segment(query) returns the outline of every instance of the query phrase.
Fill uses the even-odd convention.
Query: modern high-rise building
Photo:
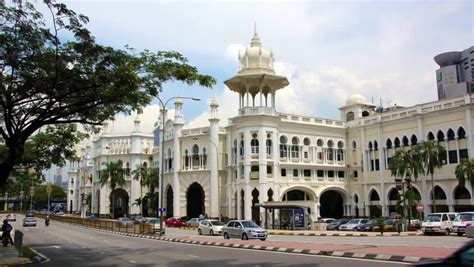
[[[462,51],[453,51],[440,54],[434,57],[435,62],[441,67],[436,72],[437,80],[438,100],[447,99],[464,95],[470,93],[474,90],[474,46]]]

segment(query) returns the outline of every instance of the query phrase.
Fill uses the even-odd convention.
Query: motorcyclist
[[[48,226],[49,226],[50,222],[50,219],[48,214],[45,220],[45,225]]]
[[[3,242],[4,246],[8,246],[7,245],[9,241],[12,245],[14,244],[11,236],[11,232],[13,228],[10,224],[9,224],[7,219],[6,218],[3,222],[2,229],[1,227],[2,233],[2,240],[6,240],[5,239],[7,240]]]

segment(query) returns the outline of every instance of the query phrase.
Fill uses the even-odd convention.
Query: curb
[[[403,233],[405,234],[392,233],[381,235],[380,233],[374,234],[373,235],[360,233],[308,233],[286,232],[275,232],[269,231],[269,235],[281,235],[302,236],[324,236],[331,237],[335,236],[342,237],[381,237],[402,236],[417,236],[422,234],[414,233]]]
[[[172,242],[207,246],[211,246],[244,249],[276,252],[296,254],[339,257],[387,261],[410,263],[416,263],[429,260],[434,260],[434,258],[430,258],[414,256],[406,256],[394,255],[378,254],[362,253],[326,250],[317,250],[301,249],[277,247],[242,244],[237,244],[218,242],[202,241],[181,239],[179,238],[169,238],[150,235],[129,233],[99,229],[91,227],[81,226],[77,226],[84,228],[112,234],[149,239]]]

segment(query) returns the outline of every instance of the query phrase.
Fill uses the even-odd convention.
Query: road
[[[49,227],[44,227],[44,220],[38,219],[38,227],[24,228],[18,222],[14,223],[14,227],[24,232],[24,244],[30,246],[50,259],[48,262],[37,264],[32,266],[65,266],[69,267],[76,266],[349,266],[353,267],[390,266],[407,266],[403,264],[390,262],[372,261],[333,257],[287,254],[275,252],[256,251],[231,248],[225,248],[193,245],[128,237],[95,231],[53,221]]]
[[[459,237],[455,235],[445,236],[442,235],[438,236],[403,236],[367,237],[319,236],[302,236],[280,235],[272,235],[266,240],[270,241],[295,242],[307,243],[305,242],[318,243],[345,244],[352,244],[374,246],[404,246],[417,247],[450,248],[458,249],[466,243],[471,240],[465,237]],[[176,228],[166,228],[167,234],[178,236],[196,236],[198,235],[196,230],[184,230]],[[222,239],[221,235],[212,237],[206,236],[206,238]]]

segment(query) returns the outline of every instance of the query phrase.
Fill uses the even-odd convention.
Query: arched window
[[[303,143],[305,146],[309,146],[310,144],[310,139],[308,138],[304,138]]]
[[[363,111],[362,113],[362,117],[366,117],[370,115],[368,111]]]
[[[281,136],[280,139],[280,158],[286,158],[288,154],[288,143],[287,145],[288,140],[286,136]]]
[[[380,199],[379,195],[376,190],[372,190],[370,194],[370,201],[379,201]]]
[[[391,139],[387,139],[386,144],[387,149],[391,149],[392,147],[392,143]]]
[[[342,141],[338,141],[337,146],[338,147],[336,157],[338,162],[339,161],[344,161],[344,143]]]
[[[355,150],[357,148],[357,144],[356,141],[352,141],[352,148]]]
[[[334,142],[331,140],[330,139],[327,143],[328,149],[327,159],[331,161],[334,160]]]
[[[352,112],[348,112],[346,115],[346,121],[350,121],[354,120],[354,112],[350,111]]]
[[[399,148],[400,146],[400,141],[398,137],[396,137],[394,141],[395,147],[395,148]]]
[[[369,141],[368,146],[369,151],[372,151],[373,147],[372,143],[373,142]]]
[[[459,139],[464,139],[466,137],[466,133],[463,127],[460,127],[457,132],[458,138]]]
[[[266,142],[266,151],[267,155],[271,155],[272,153],[272,143],[271,139],[267,139]]]
[[[430,140],[434,140],[435,138],[433,133],[431,132],[429,132],[427,136],[427,139]]]
[[[199,146],[196,144],[195,143],[192,147],[192,164],[193,168],[199,168],[201,163],[200,164],[199,150]]]
[[[438,142],[444,142],[445,140],[445,136],[444,134],[440,129],[437,134],[437,138]]]
[[[207,159],[206,148],[201,149],[203,150],[202,155],[203,162],[203,166],[206,167],[207,165]]]
[[[240,142],[239,152],[240,150],[240,156],[244,156],[244,142],[242,139]]]
[[[251,147],[251,153],[254,154],[258,154],[259,152],[259,142],[257,138],[258,138],[258,135],[255,133],[252,134]]]
[[[168,149],[168,156],[169,154],[168,163],[168,170],[171,170],[173,167],[172,163],[173,163],[171,151],[172,150]]]
[[[237,140],[235,139],[233,143],[232,154],[233,157],[232,161],[235,165],[237,162]]]
[[[407,137],[405,135],[402,140],[403,140],[403,146],[409,146],[409,141]]]
[[[411,137],[411,144],[412,146],[417,144],[417,139],[416,135],[413,134]]]
[[[185,168],[187,169],[189,166],[189,154],[188,149],[185,149]]]
[[[318,147],[322,147],[324,143],[322,139],[318,139],[317,141],[317,145]]]
[[[448,141],[456,140],[455,139],[455,134],[453,130],[452,129],[448,129],[447,133],[447,137]]]
[[[378,145],[377,141],[374,141],[374,150],[377,151],[378,151]]]
[[[292,140],[291,153],[291,157],[294,158],[299,158],[299,141],[297,137],[293,137]]]

